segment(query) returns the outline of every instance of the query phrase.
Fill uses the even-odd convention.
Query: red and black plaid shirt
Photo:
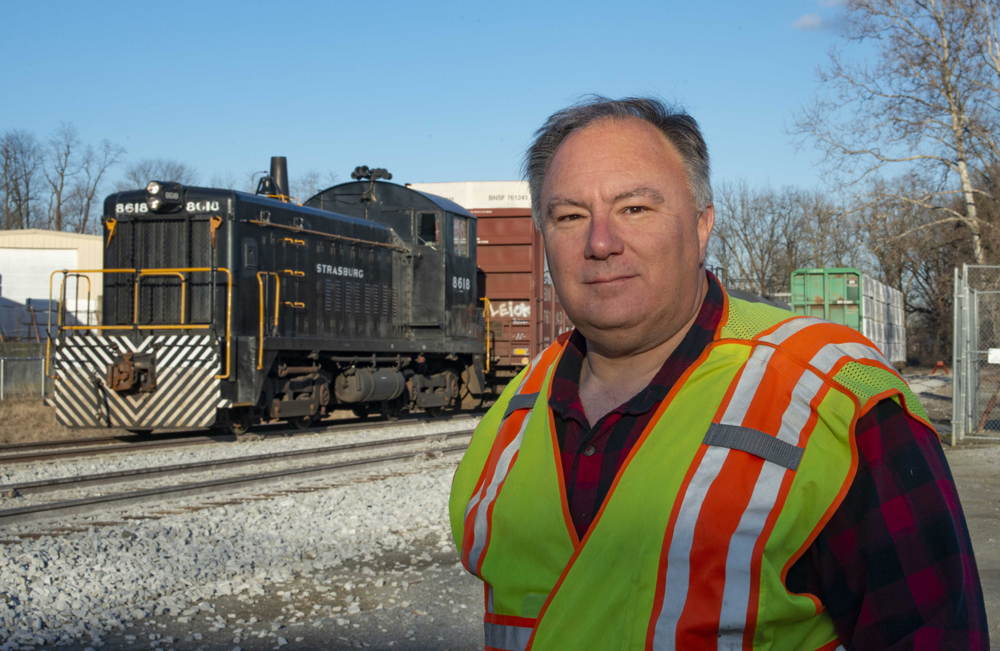
[[[857,421],[856,438],[859,455],[857,474],[842,504],[805,554],[790,569],[785,582],[790,592],[816,594],[832,617],[842,642],[850,649],[989,649],[984,602],[974,555],[955,486],[936,433],[908,415],[894,400],[886,399]],[[607,495],[618,470],[670,389],[713,339],[721,319],[724,302],[720,286],[711,276],[707,296],[692,328],[644,390],[590,426],[579,399],[579,380],[587,342],[577,331],[572,334],[553,377],[550,405],[553,411],[571,517],[582,539]]]

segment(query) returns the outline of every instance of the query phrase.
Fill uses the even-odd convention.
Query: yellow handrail
[[[274,276],[275,279],[276,289],[274,324],[276,329],[278,324],[278,314],[279,310],[278,293],[280,290],[280,279],[277,273],[271,272],[259,271],[256,275],[259,285],[260,291],[259,306],[259,330],[258,355],[258,370],[262,369],[264,334],[265,312],[265,285],[262,276]]]
[[[480,300],[484,301],[485,307],[486,338],[486,360],[485,371],[489,373],[490,365],[490,359],[491,355],[490,346],[490,339],[491,335],[490,324],[490,300],[486,297],[484,297]]]
[[[50,289],[49,300],[51,305],[54,276],[58,273],[65,275],[60,287],[58,331],[69,330],[95,330],[99,331],[132,328],[139,330],[163,330],[208,329],[211,324],[184,324],[185,319],[182,306],[182,324],[138,325],[138,293],[139,277],[143,275],[169,275],[180,274],[183,279],[185,273],[210,273],[216,271],[227,273],[226,341],[226,358],[225,373],[214,376],[214,379],[228,379],[231,373],[231,325],[232,303],[232,273],[225,267],[200,267],[198,268],[120,269],[102,269],[74,270],[74,274],[98,273],[102,274],[115,273],[136,274],[136,287],[134,316],[133,323],[125,325],[81,326],[62,326],[62,290],[66,277],[71,271],[66,269],[53,271],[50,275]],[[47,377],[58,379],[49,374],[50,369],[51,339],[51,310],[49,310],[48,321],[49,335],[47,339],[45,368]],[[184,284],[182,284],[182,299],[183,293]]]

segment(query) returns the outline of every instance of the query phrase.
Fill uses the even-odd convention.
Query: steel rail
[[[14,443],[0,446],[0,451],[13,450],[30,450],[36,448],[60,448],[53,450],[0,455],[0,463],[23,463],[42,460],[90,456],[135,450],[139,451],[158,448],[179,447],[209,443],[232,443],[240,438],[231,434],[210,434],[203,430],[171,431],[171,438],[160,438],[150,441],[150,435],[142,435],[131,441],[126,437],[102,437],[48,441],[33,443]],[[484,412],[458,413],[448,418],[438,418],[432,419],[424,417],[406,418],[395,421],[372,421],[353,419],[305,429],[265,425],[251,431],[251,435],[259,435],[265,437],[290,436],[368,429],[378,429],[395,426],[403,427],[434,422],[446,422],[471,418]]]
[[[0,526],[35,522],[48,519],[82,515],[108,509],[186,497],[206,497],[219,493],[293,479],[302,479],[346,472],[354,469],[380,467],[416,457],[413,450],[381,456],[348,460],[325,464],[196,482],[157,488],[110,494],[101,496],[41,504],[11,509],[0,510]],[[464,451],[468,445],[457,445],[420,451],[421,454],[445,455]]]
[[[303,457],[316,457],[359,449],[387,447],[470,436],[475,429],[468,429],[449,432],[442,432],[417,436],[408,436],[314,448],[188,463],[94,474],[4,485],[0,484],[0,493],[25,494],[37,494],[85,487],[138,481],[168,476],[226,469],[271,462],[278,462]]]

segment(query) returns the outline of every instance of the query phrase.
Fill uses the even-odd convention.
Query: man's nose
[[[592,214],[585,253],[585,257],[589,259],[597,259],[602,260],[614,255],[624,253],[624,244],[620,236],[619,230],[620,226],[608,211],[596,211]]]

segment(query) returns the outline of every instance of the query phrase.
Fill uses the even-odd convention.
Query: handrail
[[[297,227],[274,223],[268,221],[256,220],[242,220],[246,223],[264,227],[268,227],[287,230],[293,232],[314,235],[328,238],[336,240],[340,240],[400,251],[406,253],[410,253],[410,249],[405,247],[392,244],[370,241],[354,238]]]
[[[485,307],[486,338],[486,360],[485,371],[489,373],[490,365],[491,352],[490,341],[491,336],[490,323],[490,300],[486,297],[484,297],[480,300],[484,301]]]
[[[58,331],[95,330],[99,331],[112,330],[120,330],[130,327],[136,330],[169,330],[210,329],[212,324],[187,324],[182,312],[182,324],[166,324],[138,325],[138,292],[139,278],[143,275],[169,275],[189,273],[207,273],[224,272],[227,276],[226,337],[226,358],[225,373],[216,375],[214,379],[229,379],[231,372],[232,274],[226,267],[198,267],[198,268],[104,269],[73,270],[74,275],[96,273],[105,274],[118,273],[136,274],[135,308],[133,314],[133,323],[125,325],[66,326],[62,325],[62,291],[67,275],[72,273],[67,269],[53,271],[50,275],[50,287],[49,300],[51,305],[54,277],[58,273],[64,274],[64,278],[60,286],[59,312],[57,325]],[[49,375],[51,350],[51,310],[49,310],[46,355],[46,375],[54,380],[58,377]]]
[[[277,199],[285,203],[294,203],[301,206],[302,204],[298,197],[293,196],[289,195],[277,194],[267,194],[266,197],[271,198]]]
[[[277,328],[278,322],[279,303],[278,298],[280,290],[280,279],[277,273],[273,272],[259,271],[256,275],[259,285],[260,291],[259,306],[260,304],[259,320],[258,366],[258,370],[262,370],[264,334],[265,314],[265,297],[266,289],[262,276],[274,276],[275,280],[276,292],[274,314],[274,327]]]

